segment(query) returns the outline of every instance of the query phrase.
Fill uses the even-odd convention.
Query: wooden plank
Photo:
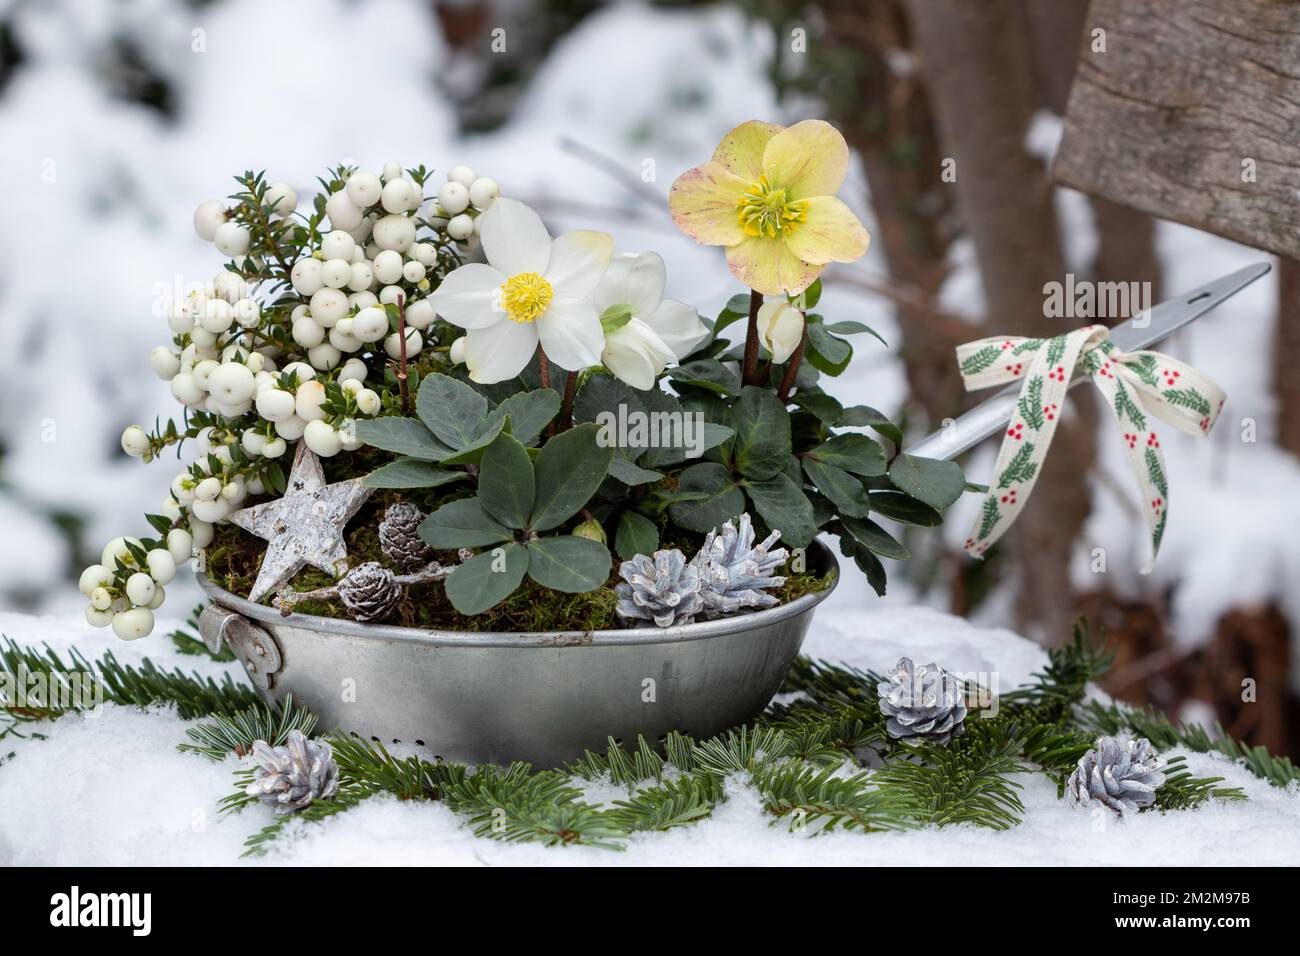
[[[1090,9],[1079,66],[1069,100],[1064,136],[1052,171],[1056,182],[1291,258],[1300,258],[1300,3],[1293,0],[1094,0]],[[1104,30],[1104,50],[1095,49],[1097,29]]]

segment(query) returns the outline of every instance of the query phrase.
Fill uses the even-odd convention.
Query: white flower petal
[[[459,267],[446,276],[438,288],[427,297],[441,318],[455,325],[468,329],[490,326],[502,320],[504,315],[499,306],[500,288],[506,277],[490,266],[479,263],[471,263]]]
[[[563,235],[554,241],[550,250],[550,259],[543,274],[553,287],[557,298],[583,298],[590,295],[598,286],[608,267],[613,253],[613,239],[609,234],[590,230],[577,230]]]
[[[805,320],[801,312],[791,306],[785,298],[778,297],[767,300],[760,309],[756,319],[761,341],[771,354],[772,361],[777,364],[783,363],[789,359],[801,341],[804,331]]]
[[[648,390],[654,386],[657,377],[675,357],[672,351],[660,338],[650,326],[634,317],[626,325],[606,335],[604,348],[601,355],[604,365],[620,380],[640,390]]]
[[[642,319],[672,352],[675,359],[681,359],[690,354],[708,334],[708,329],[701,321],[695,308],[674,300],[663,300],[660,306],[651,314],[641,315]]]
[[[614,256],[604,277],[592,297],[599,311],[603,311],[613,305],[626,304],[632,306],[636,313],[642,317],[652,314],[661,306],[666,280],[666,269],[662,258],[655,252],[644,252],[639,254],[621,253]]]
[[[518,323],[508,319],[488,327],[471,329],[466,337],[465,359],[471,380],[483,384],[491,384],[512,378],[519,374],[531,359],[537,347],[538,333],[534,323]]]
[[[508,277],[527,272],[543,273],[551,256],[551,238],[538,214],[523,203],[510,198],[497,198],[481,217],[480,235],[484,251],[489,263]]]
[[[594,305],[587,299],[556,298],[547,310],[535,323],[542,347],[548,359],[568,371],[577,371],[600,363],[600,354],[604,344],[604,334]]]

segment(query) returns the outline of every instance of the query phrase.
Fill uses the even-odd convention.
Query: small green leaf
[[[599,542],[570,535],[538,538],[527,545],[530,556],[527,574],[541,586],[568,593],[579,593],[593,590],[604,584],[610,574],[611,560],[607,548]]]
[[[905,524],[921,527],[934,527],[942,524],[942,515],[932,507],[908,495],[895,492],[879,492],[868,495],[874,512]]]
[[[904,453],[897,456],[890,465],[889,476],[892,483],[900,490],[938,510],[944,510],[959,498],[965,489],[965,480],[961,467],[954,462],[913,456]]]
[[[442,463],[449,464],[478,464],[482,457],[483,453],[501,433],[510,433],[510,420],[506,418],[488,423],[483,431],[460,449],[444,458]]]
[[[690,466],[679,475],[678,493],[692,496],[692,500],[679,500],[670,505],[670,516],[675,523],[692,531],[707,532],[745,511],[745,498],[725,466],[711,462],[703,462]]]
[[[795,404],[812,414],[825,425],[832,426],[840,423],[840,419],[844,411],[842,405],[834,398],[823,393],[811,392],[800,389],[792,399]]]
[[[837,425],[845,427],[870,427],[898,447],[902,446],[903,438],[901,429],[880,412],[872,407],[861,405],[846,407]]]
[[[639,512],[631,509],[626,509],[620,513],[615,536],[615,548],[620,558],[628,560],[638,554],[652,555],[659,544],[659,533],[656,523]]]
[[[512,435],[503,432],[486,448],[482,456],[478,484],[479,499],[485,511],[492,517],[511,528],[522,529],[526,527],[533,508],[535,495],[533,466],[526,449]]]
[[[806,456],[863,477],[873,477],[885,474],[886,468],[883,452],[879,444],[867,436],[858,434],[837,435],[808,452]]]
[[[534,530],[547,530],[558,526],[580,510],[590,499],[609,472],[614,455],[614,447],[601,447],[599,437],[600,427],[591,423],[576,426],[555,436],[544,445],[535,463],[536,497],[530,525]]]
[[[663,478],[662,473],[642,468],[630,460],[616,454],[610,464],[609,475],[630,486],[634,486],[652,483]]]
[[[630,304],[615,304],[606,308],[600,317],[602,328],[606,335],[619,329],[626,325],[632,320],[634,309]]]
[[[465,383],[438,373],[427,375],[421,385],[417,397],[416,408],[418,416],[439,441],[455,450],[463,449],[469,446],[479,434],[488,412],[487,399]]]
[[[522,445],[531,445],[560,410],[561,396],[553,389],[538,389],[514,394],[502,401],[489,417],[489,423],[509,416],[510,422],[510,432]]]
[[[511,540],[512,534],[510,530],[485,512],[478,498],[464,498],[447,503],[423,520],[418,530],[419,536],[431,547],[442,550],[452,550],[488,546]]]
[[[754,386],[746,386],[731,410],[732,424],[735,434],[733,453],[737,469],[747,478],[762,480],[772,477],[785,466],[791,453],[791,434],[789,413],[782,402],[771,392]]]
[[[454,451],[438,440],[422,422],[416,419],[399,417],[386,417],[375,419],[363,419],[355,422],[355,434],[357,439],[372,447],[409,457],[430,461],[441,461]]]
[[[799,486],[783,473],[762,481],[745,481],[745,488],[758,513],[769,527],[781,532],[783,540],[794,547],[806,547],[816,532],[816,527],[812,504]]]
[[[445,580],[445,593],[458,612],[469,615],[478,614],[498,604],[512,593],[519,586],[530,563],[530,556],[523,546],[513,542],[502,547],[481,553],[456,567]]]
[[[750,304],[750,293],[738,293],[731,297],[723,310],[719,315],[714,326],[714,332],[715,338],[725,327],[743,319],[747,321]]]
[[[376,469],[364,477],[363,482],[364,487],[380,489],[392,489],[437,487],[468,476],[465,472],[446,469],[433,462],[410,458],[400,458]]]
[[[860,322],[852,321],[843,321],[824,325],[827,331],[842,335],[864,333],[870,334],[883,344],[888,345],[881,335],[872,328]]]

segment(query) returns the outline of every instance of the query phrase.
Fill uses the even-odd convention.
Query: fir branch
[[[277,705],[271,706],[261,702],[230,716],[218,715],[213,722],[201,724],[186,729],[186,736],[193,742],[179,744],[177,750],[198,753],[220,762],[230,755],[243,756],[251,752],[255,742],[264,741],[273,746],[282,746],[291,731],[296,730],[310,737],[318,721],[317,716],[306,708],[296,705],[290,693]]]
[[[751,777],[751,783],[763,795],[765,809],[775,816],[788,819],[791,831],[816,823],[820,832],[828,832],[838,827],[869,832],[912,828],[926,814],[915,802],[915,792],[906,787],[898,789],[868,786],[881,780],[880,775],[862,771],[847,777],[839,775],[841,766],[811,767],[794,761],[780,766],[762,768]]]

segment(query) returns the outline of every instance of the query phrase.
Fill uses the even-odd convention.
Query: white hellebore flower
[[[589,299],[609,265],[614,245],[610,234],[585,230],[570,232],[553,240],[536,212],[517,200],[498,197],[479,219],[481,240],[488,264],[468,263],[451,272],[428,298],[442,318],[467,330],[464,355],[471,380],[488,385],[515,377],[526,367],[540,343],[548,359],[566,370],[577,371],[599,363],[604,338],[598,311]]]
[[[691,353],[708,332],[694,308],[683,303],[662,298],[667,277],[663,259],[653,251],[637,254],[617,254],[592,298],[602,315],[614,306],[630,312],[631,318],[624,324],[606,331],[601,360],[616,377],[637,389],[651,389],[668,363],[679,360]]]
[[[757,318],[757,323],[762,344],[769,350],[773,363],[780,364],[786,362],[797,348],[803,336],[805,320],[803,314],[784,298],[774,298],[766,301],[760,308]]]

